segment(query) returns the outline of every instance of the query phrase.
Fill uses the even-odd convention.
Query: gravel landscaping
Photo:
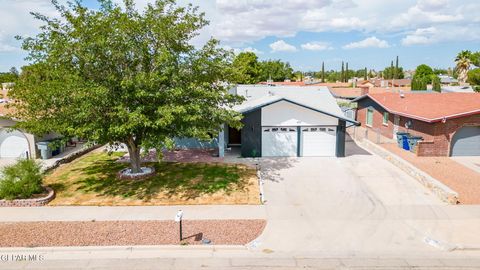
[[[85,221],[83,222],[28,222],[0,223],[0,247],[38,247],[61,246],[111,246],[144,245],[180,245],[178,223],[171,221]],[[220,245],[244,245],[258,237],[266,225],[266,220],[183,220],[183,244],[202,244],[202,239],[211,240],[211,244]]]
[[[394,144],[382,144],[381,146],[409,162],[413,165],[449,187],[459,194],[459,202],[462,204],[480,204],[480,175],[479,173],[456,162],[449,157],[418,157],[412,153],[399,148]]]

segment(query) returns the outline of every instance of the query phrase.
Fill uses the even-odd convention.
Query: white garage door
[[[272,157],[293,156],[297,156],[298,139],[297,134],[297,127],[263,127],[262,132],[262,157]]]
[[[29,148],[27,140],[21,132],[17,131],[10,132],[4,131],[0,131],[0,158],[13,158],[26,157],[26,153],[27,153]]]
[[[301,155],[306,157],[311,156],[335,156],[336,150],[336,127],[302,127],[302,138],[301,142],[302,144]]]

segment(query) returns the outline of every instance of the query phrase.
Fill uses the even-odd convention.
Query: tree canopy
[[[260,82],[269,80],[278,81],[283,81],[287,79],[293,79],[294,75],[293,70],[288,62],[284,62],[280,60],[272,60],[258,61],[258,58],[254,52],[242,52],[236,56],[233,62],[233,70],[235,71],[236,79],[236,83],[243,84],[255,84]]]
[[[148,5],[142,13],[136,9],[132,0],[124,0],[124,8],[110,0],[99,0],[100,10],[90,10],[77,1],[65,6],[52,2],[62,19],[55,19],[33,12],[35,18],[45,23],[37,37],[23,39],[23,48],[29,53],[27,58],[32,64],[24,69],[17,85],[11,93],[16,102],[12,105],[16,108],[15,116],[23,120],[18,126],[39,134],[55,131],[67,136],[76,136],[100,143],[126,143],[130,154],[132,172],[140,172],[140,149],[154,147],[158,149],[170,143],[174,137],[194,137],[208,140],[221,129],[221,124],[226,123],[234,127],[240,127],[241,116],[230,108],[240,100],[237,96],[229,95],[226,83],[232,75],[230,67],[232,56],[230,52],[218,48],[218,41],[211,39],[200,50],[191,45],[191,39],[208,23],[195,6],[178,7],[173,0],[158,0]]]
[[[257,55],[252,52],[242,52],[236,56],[233,62],[233,67],[236,74],[236,79],[235,79],[237,83],[246,84],[254,84],[259,82],[260,66]]]
[[[427,90],[427,84],[432,83],[432,79],[437,77],[434,73],[432,68],[425,64],[422,64],[416,67],[415,73],[412,79],[411,88],[413,90]]]
[[[0,72],[0,83],[13,83],[17,81],[19,74],[18,70],[14,67],[13,67],[8,71],[10,72]]]

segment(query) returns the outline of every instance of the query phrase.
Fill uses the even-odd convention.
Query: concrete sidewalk
[[[190,206],[122,206],[116,207],[98,206],[76,206],[54,207],[26,207],[22,208],[16,207],[8,207],[0,208],[0,222],[15,222],[38,221],[89,221],[94,220],[101,221],[124,220],[173,220],[178,210],[183,210],[184,214],[184,219],[205,220],[213,220],[218,219],[222,220],[229,219],[266,219],[266,211],[264,205],[192,205]]]

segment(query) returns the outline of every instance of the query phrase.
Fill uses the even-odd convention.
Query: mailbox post
[[[181,242],[183,238],[182,235],[182,223],[183,211],[181,210],[179,210],[176,215],[175,218],[175,222],[178,222],[179,224],[179,234],[180,240]]]

